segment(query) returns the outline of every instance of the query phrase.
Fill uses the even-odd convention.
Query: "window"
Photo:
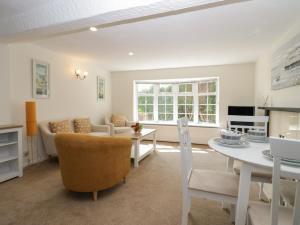
[[[173,89],[173,85],[171,84],[159,84],[158,106],[158,120],[161,121],[173,121],[174,117],[173,116],[173,109],[174,107],[172,89]]]
[[[137,90],[139,96],[138,97],[138,120],[143,121],[150,121],[154,120],[154,116],[153,118],[154,112],[154,107],[153,109],[154,103],[154,93],[153,89],[154,85],[152,84],[139,84]]]
[[[137,120],[146,122],[168,124],[176,124],[177,118],[187,117],[192,124],[199,125],[218,125],[218,110],[219,106],[218,101],[218,78],[202,78],[200,79],[178,80],[139,81],[135,81],[135,113],[134,118]]]

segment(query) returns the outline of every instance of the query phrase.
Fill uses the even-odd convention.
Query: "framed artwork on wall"
[[[99,101],[104,100],[105,96],[105,79],[103,77],[97,76],[97,100]]]
[[[276,51],[273,55],[272,60],[271,77],[272,90],[277,90],[294,86],[300,85],[300,33],[291,40],[286,43]]]
[[[41,61],[32,59],[32,82],[33,94],[33,98],[49,98],[50,94],[50,84],[49,63],[48,63]]]

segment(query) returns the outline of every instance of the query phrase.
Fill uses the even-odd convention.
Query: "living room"
[[[266,143],[260,143],[260,151],[269,149],[273,142],[272,137],[282,137],[286,141],[300,139],[300,88],[299,84],[300,2],[291,0],[207,1],[109,1],[64,1],[34,0],[26,1],[0,1],[0,175],[0,191],[5,194],[0,199],[0,224],[183,224],[245,224],[247,216],[249,224],[259,224],[248,208],[248,198],[270,206],[279,185],[271,181],[273,162],[265,158],[255,158],[259,167],[268,168],[268,180],[256,179],[247,180],[247,166],[240,166],[236,172],[229,171],[229,163],[236,161],[253,166],[250,155],[243,160],[236,152],[241,149],[251,150],[253,143],[247,139],[247,131],[265,122],[264,132]],[[125,161],[116,153],[97,159],[99,163],[119,175],[114,167],[118,159],[125,164],[121,177],[115,181],[106,176],[104,182],[112,184],[92,191],[78,191],[68,188],[64,169],[73,171],[73,165],[83,168],[79,157],[66,157],[69,167],[65,166],[63,154],[57,152],[72,149],[65,147],[64,138],[71,140],[76,151],[87,147],[120,151],[130,143],[128,156]],[[201,187],[201,198],[196,198],[191,187],[184,186],[184,166],[188,161],[183,154],[183,149],[191,149],[194,169],[228,172],[240,178],[234,198],[229,205],[224,203],[229,195],[217,192],[218,198],[211,197],[211,187]],[[242,139],[241,146],[231,153],[226,151],[226,144],[216,145],[217,138],[229,133]],[[288,181],[293,183],[293,197],[299,200],[300,192],[298,182],[300,170],[295,166],[284,171]],[[292,71],[294,77],[282,84],[275,73],[278,67]],[[246,116],[242,121],[247,128],[237,127],[236,133],[230,129],[232,116]],[[291,210],[298,207],[297,201],[288,201],[281,191],[281,206],[288,206]],[[185,194],[193,196],[190,208],[186,211]],[[19,171],[11,176],[6,176],[7,170],[14,168],[15,162]],[[71,174],[79,186],[89,183]],[[141,156],[142,146],[151,146],[150,151]],[[188,140],[185,131],[184,117],[188,120]],[[293,62],[278,62],[283,55]],[[76,132],[76,128],[85,130],[87,125],[90,132]],[[67,126],[67,130],[58,132],[52,130]],[[278,215],[281,222],[282,214],[273,212],[269,215]],[[229,113],[230,110],[238,110],[241,114]],[[97,135],[73,134],[78,133],[97,133]],[[208,178],[202,183],[212,185]],[[291,57],[291,52],[295,49],[296,54]],[[218,183],[220,187],[226,187],[224,183]],[[300,218],[291,216],[296,222]],[[186,143],[190,139],[191,147]],[[232,205],[238,207],[232,211]]]

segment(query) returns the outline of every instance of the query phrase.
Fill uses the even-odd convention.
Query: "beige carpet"
[[[157,151],[142,161],[139,168],[131,170],[126,184],[122,184],[112,189],[100,192],[98,201],[94,202],[90,193],[72,193],[65,190],[62,184],[57,161],[53,160],[43,162],[25,169],[23,177],[5,182],[0,184],[0,225],[7,225],[120,225],[179,225],[181,214],[181,193],[180,162],[180,153],[175,149],[176,145],[168,143],[159,143]],[[197,199],[193,199],[190,220],[190,225],[228,225],[229,214],[220,208],[220,203]],[[202,146],[195,146],[194,167],[217,170],[224,170],[226,161],[224,157]],[[255,184],[251,189],[256,189]]]

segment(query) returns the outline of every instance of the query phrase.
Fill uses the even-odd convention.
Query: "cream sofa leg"
[[[93,200],[96,201],[97,201],[97,191],[94,191],[93,194]]]

